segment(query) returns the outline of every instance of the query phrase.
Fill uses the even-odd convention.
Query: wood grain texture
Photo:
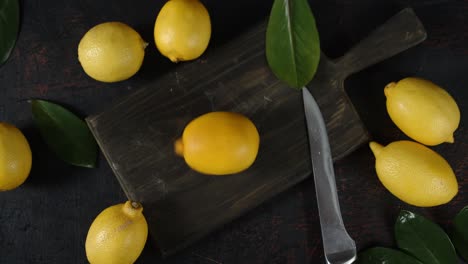
[[[0,263],[15,264],[87,263],[84,247],[84,242],[91,222],[103,209],[114,204],[124,202],[127,198],[113,172],[101,154],[98,168],[92,170],[74,167],[63,163],[49,151],[33,124],[28,99],[37,98],[49,100],[66,106],[82,117],[107,109],[120,99],[170,71],[180,68],[183,64],[173,64],[158,53],[152,41],[154,21],[157,12],[166,1],[160,0],[139,2],[118,0],[88,1],[29,0],[21,1],[22,21],[18,42],[9,61],[0,68],[0,121],[6,121],[16,125],[25,133],[33,151],[33,169],[27,181],[17,190],[0,193]],[[428,34],[427,39],[419,45],[384,61],[350,76],[345,81],[344,86],[371,138],[383,144],[407,138],[392,122],[386,112],[383,88],[387,83],[408,76],[417,76],[430,79],[442,86],[457,100],[462,114],[460,126],[455,133],[455,143],[431,147],[444,157],[452,167],[459,181],[459,193],[449,204],[433,208],[421,208],[409,206],[390,194],[379,181],[374,171],[374,159],[369,148],[365,144],[335,163],[336,182],[344,221],[360,251],[373,246],[396,247],[393,236],[393,226],[400,209],[411,210],[427,217],[449,231],[455,214],[468,203],[468,114],[468,77],[466,70],[468,63],[468,2],[455,0],[392,0],[386,1],[364,0],[339,0],[335,1],[310,1],[321,37],[323,51],[332,58],[339,57],[405,6],[411,6],[422,22]],[[165,264],[281,264],[324,263],[313,179],[309,177],[293,187],[277,195],[171,257],[162,259],[153,240],[149,239],[146,247],[136,264],[160,263]],[[85,75],[77,60],[76,49],[80,39],[88,29],[99,23],[113,20],[125,22],[134,27],[150,44],[146,50],[144,64],[139,73],[127,81],[111,84],[96,82]],[[213,33],[209,51],[217,49],[267,16],[273,1],[239,0],[235,1],[201,0],[206,4],[212,18]]]
[[[309,176],[312,172],[301,93],[280,82],[269,69],[265,55],[265,39],[266,23],[262,23],[219,50],[164,76],[118,102],[108,110],[86,119],[110,165],[129,199],[140,202],[144,205],[152,236],[165,256],[183,248]],[[368,140],[367,132],[344,90],[343,83],[348,75],[398,53],[424,40],[425,30],[411,9],[405,9],[388,21],[335,63],[323,54],[315,78],[309,86],[321,108],[329,135],[332,152],[336,160],[350,153]],[[258,157],[252,167],[241,173],[224,177],[211,177],[194,172],[174,152],[174,142],[182,133],[185,126],[195,117],[211,111],[229,111],[241,113],[251,119],[259,130],[261,141]]]

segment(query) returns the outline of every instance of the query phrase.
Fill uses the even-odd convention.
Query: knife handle
[[[391,57],[425,40],[427,35],[423,25],[411,8],[405,8],[397,14],[392,17],[368,36],[348,51],[346,55],[338,59],[336,64],[343,73],[344,77],[362,70],[365,68]]]

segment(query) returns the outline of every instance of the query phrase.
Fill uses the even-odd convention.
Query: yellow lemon
[[[32,166],[32,156],[30,147],[27,140],[19,129],[9,124],[0,122],[0,191],[12,190],[23,184],[28,177]]]
[[[410,77],[403,79],[396,83],[392,82],[387,85],[384,90],[386,101],[387,110],[392,121],[409,137],[423,144],[431,146],[440,144],[444,142],[454,143],[453,133],[458,127],[460,120],[460,111],[455,101],[448,92],[430,81],[418,78]]]
[[[88,31],[82,38],[78,47],[78,58],[86,74],[96,80],[103,82],[116,82],[128,79],[136,73],[142,65],[147,44],[136,31],[124,23],[118,22],[107,22],[95,26]]]
[[[88,260],[92,264],[130,264],[135,262],[142,252],[146,242],[148,233],[148,228],[146,220],[142,212],[143,210],[142,206],[138,203],[127,201],[126,203],[118,204],[107,208],[98,215],[93,222],[88,232],[85,244],[86,253]]]
[[[457,180],[452,169],[446,160],[437,153],[425,146],[415,142],[402,140],[394,142],[384,147],[376,142],[371,142],[370,147],[376,158],[375,168],[378,176],[384,187],[401,200],[411,205],[423,207],[428,207],[441,205],[450,202],[458,192],[458,185]]]
[[[206,49],[209,43],[211,35],[211,24],[209,14],[204,5],[199,0],[170,0],[161,9],[156,19],[154,30],[154,36],[156,45],[160,53],[174,62],[193,60],[202,55]]]
[[[230,112],[211,112],[200,116],[191,121],[184,129],[182,137],[175,142],[175,150],[178,155],[183,156],[187,164],[194,170],[204,174],[219,175],[233,174],[248,169],[254,162],[258,153],[260,137],[254,124],[245,116],[241,114]]]

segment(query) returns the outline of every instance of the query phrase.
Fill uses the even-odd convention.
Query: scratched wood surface
[[[177,67],[158,55],[155,49],[149,49],[142,69],[133,79],[117,84],[102,84],[89,79],[82,71],[76,59],[76,48],[80,38],[90,27],[100,22],[111,20],[125,21],[136,28],[151,42],[154,17],[164,1],[137,4],[123,1],[31,1],[22,1],[23,16],[20,37],[12,57],[0,70],[0,120],[14,123],[25,132],[33,151],[33,171],[24,185],[13,191],[0,193],[0,263],[86,263],[84,242],[90,223],[101,210],[126,198],[115,176],[102,155],[97,170],[82,169],[63,164],[48,150],[33,125],[27,100],[31,98],[43,98],[64,104],[83,117],[104,110],[124,96]],[[331,57],[338,57],[404,6],[412,6],[428,32],[428,39],[419,46],[347,78],[345,85],[355,107],[373,139],[383,143],[406,138],[392,123],[385,111],[383,88],[387,82],[411,75],[428,78],[442,85],[455,97],[462,111],[461,124],[455,135],[456,143],[434,147],[452,166],[459,181],[459,193],[450,204],[434,208],[415,208],[399,201],[385,190],[378,180],[373,169],[373,156],[365,145],[335,164],[338,189],[344,220],[359,249],[377,245],[394,247],[393,223],[400,209],[410,209],[425,215],[448,229],[455,214],[468,203],[466,114],[468,100],[466,67],[468,63],[468,3],[464,1],[351,1],[311,1],[316,16],[324,51]],[[313,181],[309,179],[277,196],[168,259],[161,259],[151,239],[137,263],[321,263],[323,258]],[[213,48],[220,46],[261,20],[268,14],[272,1],[240,1],[233,2],[206,1],[214,20]],[[239,20],[239,11],[246,16]]]

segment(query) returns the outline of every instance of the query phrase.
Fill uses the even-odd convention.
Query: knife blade
[[[332,157],[326,127],[322,114],[318,105],[314,98],[307,88],[303,86],[302,91],[304,108],[307,126],[311,159],[313,170],[320,222],[323,245],[326,260],[328,264],[351,263],[356,259],[356,246],[354,241],[349,235],[346,230],[342,219],[337,192]]]

